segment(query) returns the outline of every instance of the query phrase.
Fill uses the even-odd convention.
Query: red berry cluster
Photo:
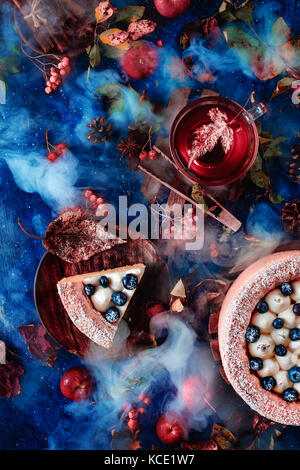
[[[86,200],[92,204],[92,208],[96,210],[100,205],[104,203],[104,198],[102,197],[98,197],[94,192],[90,190],[86,190],[84,193]]]
[[[49,161],[53,163],[55,161],[62,155],[67,152],[68,148],[66,144],[64,143],[59,143],[54,149],[53,151],[48,153],[47,157]]]
[[[128,413],[128,419],[127,424],[129,429],[134,432],[138,429],[139,425],[138,421],[139,415],[143,415],[146,411],[144,407],[143,408],[143,404],[148,405],[152,402],[151,401],[149,397],[144,395],[145,394],[139,394],[138,397],[140,401],[142,406],[138,406],[140,407],[138,409],[127,403],[124,403],[123,407],[124,411]]]
[[[56,68],[52,66],[50,70],[50,77],[48,81],[47,79],[45,91],[48,95],[49,94],[56,90],[62,82],[62,78],[69,73],[70,73],[71,69],[70,65],[70,61],[69,57],[65,56],[64,56],[57,66],[57,70]]]
[[[154,150],[153,149],[148,152],[144,150],[139,154],[139,157],[141,161],[144,161],[148,159],[151,160],[156,160],[158,156],[158,153]]]

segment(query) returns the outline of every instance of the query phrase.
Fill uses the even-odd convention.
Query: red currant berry
[[[138,410],[138,411],[140,414],[144,414],[145,413],[145,409],[142,407],[141,406]]]
[[[70,66],[66,66],[65,68],[64,66],[64,69],[67,74],[71,72],[71,67]]]
[[[56,82],[56,78],[53,76],[51,76],[49,81],[52,83],[55,83]]]
[[[142,161],[146,160],[148,157],[148,153],[146,151],[142,151],[139,155],[139,159]]]
[[[48,160],[51,162],[53,162],[57,160],[58,156],[56,152],[50,152],[47,156]]]
[[[99,205],[103,204],[104,200],[102,197],[98,197],[100,198],[97,198],[97,204]]]
[[[68,149],[67,145],[63,143],[59,143],[56,147],[56,152],[60,155],[66,153]]]
[[[49,94],[52,92],[52,88],[51,88],[47,86],[45,89],[45,91],[48,95]]]
[[[62,64],[66,66],[68,66],[70,62],[70,60],[68,56],[64,56],[61,61]]]
[[[66,75],[67,73],[65,69],[61,69],[60,72],[60,74],[62,77]]]
[[[56,69],[53,67],[50,68],[50,72],[53,76],[53,74],[57,73]]]
[[[59,68],[57,69],[61,69],[65,67],[64,66],[62,62],[59,62],[57,67]]]
[[[150,150],[148,154],[149,155],[149,159],[152,160],[153,160],[157,159],[158,155],[158,153],[154,150]]]
[[[128,415],[130,419],[132,419],[136,420],[138,416],[137,410],[135,409],[133,409],[129,411]]]
[[[158,47],[163,47],[163,43],[162,40],[158,40],[156,43]]]
[[[128,427],[131,431],[135,431],[138,427],[138,423],[137,420],[131,419],[129,419],[128,423]]]
[[[88,198],[92,195],[92,191],[91,190],[87,190],[84,192],[84,196],[87,198]]]
[[[96,202],[97,198],[94,194],[92,194],[89,199],[91,203],[92,202]]]

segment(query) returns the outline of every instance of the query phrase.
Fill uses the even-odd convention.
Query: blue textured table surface
[[[44,251],[41,241],[27,238],[16,225],[19,217],[30,232],[43,236],[49,222],[64,208],[76,204],[79,193],[75,187],[96,187],[107,200],[115,202],[120,194],[129,194],[129,202],[143,202],[141,191],[142,177],[131,171],[115,149],[116,141],[100,146],[92,146],[86,139],[86,124],[101,111],[94,97],[95,88],[113,79],[120,80],[117,61],[107,61],[107,66],[91,72],[88,82],[86,76],[88,57],[84,54],[76,60],[69,78],[56,94],[49,96],[44,93],[44,82],[42,76],[25,56],[20,55],[21,71],[6,78],[7,90],[7,103],[0,106],[0,174],[1,190],[0,213],[1,262],[0,269],[0,337],[11,350],[30,359],[25,342],[18,330],[18,326],[40,322],[33,301],[33,286],[36,269]],[[10,399],[0,398],[0,449],[76,449],[81,448],[110,449],[110,405],[80,408],[63,397],[59,389],[59,382],[63,371],[82,362],[78,358],[60,349],[54,368],[40,363],[21,359],[25,372],[21,379],[21,394]],[[234,67],[223,69],[220,62],[217,80],[208,86],[216,91],[241,103],[245,103],[251,91],[255,90],[257,101],[267,101],[275,88],[277,80],[259,81],[252,75]],[[197,18],[206,17],[217,9],[221,2],[192,0],[192,7],[177,19],[162,22],[152,36],[154,40],[162,39],[167,46],[165,57],[166,65],[171,56],[180,56],[178,37],[183,25]],[[248,231],[254,235],[259,231],[274,239],[280,234],[280,206],[272,206],[268,203],[256,205],[248,218],[249,201],[242,200],[233,204],[231,208],[248,227]],[[288,137],[287,148],[292,144],[299,126],[299,110],[293,106],[289,96],[284,95],[270,103],[271,113],[262,119],[263,126],[275,136],[284,135]],[[297,1],[256,1],[257,25],[283,14],[294,34],[300,31],[300,7]],[[149,79],[134,83],[134,87],[140,91],[146,89],[150,99],[166,105],[173,90],[183,84],[167,75],[165,64],[160,64],[159,70]],[[13,28],[13,11],[2,2],[0,55],[4,57],[19,44],[19,39]],[[45,158],[46,150],[45,133],[48,128],[50,140],[67,142],[72,154],[66,163],[53,165]],[[300,196],[300,188],[290,182],[278,163],[274,162],[272,168],[273,188],[288,200]],[[280,444],[281,448],[299,447],[300,435],[298,430],[290,428],[285,430]],[[129,105],[125,111],[115,118],[121,133],[133,119]],[[189,271],[195,263],[194,259],[183,264],[174,262],[174,270],[183,275]],[[195,95],[201,93],[202,85],[188,78],[184,85],[191,85]],[[211,270],[210,266],[202,265],[199,269],[200,278]],[[153,442],[145,437],[145,448]],[[139,3],[152,7],[151,0]],[[209,432],[211,420],[203,432]],[[129,2],[113,2],[119,6]],[[154,86],[157,79],[159,86]]]

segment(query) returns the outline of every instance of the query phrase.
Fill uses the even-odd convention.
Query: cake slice
[[[57,286],[59,295],[64,306],[70,318],[77,328],[94,342],[107,349],[111,347],[119,322],[124,315],[142,277],[145,270],[145,265],[141,264],[134,265],[115,268],[114,269],[82,274],[64,278],[58,282]]]

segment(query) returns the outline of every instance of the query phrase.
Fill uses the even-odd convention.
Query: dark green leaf
[[[140,6],[134,5],[136,6],[129,6],[131,5],[121,8],[118,12],[115,21],[115,23],[121,22],[125,22],[130,23],[134,21],[136,21],[142,18],[144,14],[145,10],[145,6]]]
[[[96,67],[100,64],[101,60],[101,57],[99,45],[96,42],[90,49],[88,53],[89,55],[89,60],[91,67],[95,68]]]

